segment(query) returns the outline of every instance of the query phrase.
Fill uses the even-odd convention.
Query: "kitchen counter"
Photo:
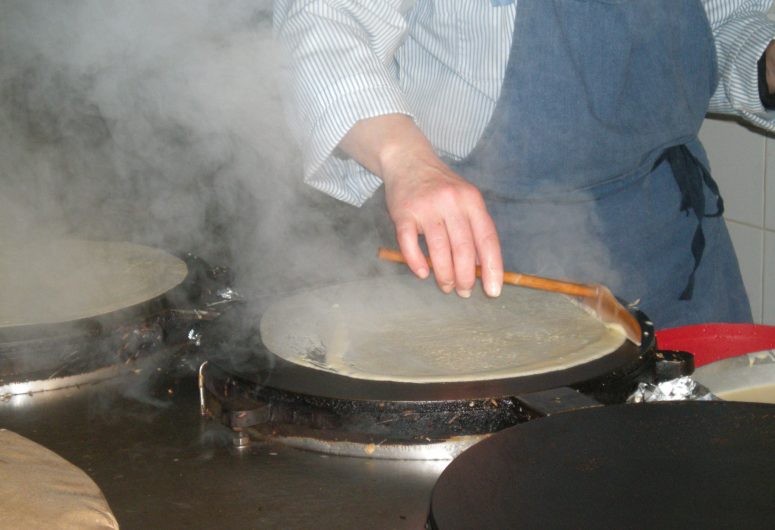
[[[330,528],[415,529],[424,528],[431,491],[446,462],[389,461],[330,456],[297,450],[276,443],[256,442],[241,450],[234,446],[232,433],[220,424],[200,418],[196,379],[187,377],[162,384],[154,393],[123,385],[108,384],[32,396],[18,396],[0,402],[0,425],[47,447],[81,468],[100,486],[122,529],[231,528]]]

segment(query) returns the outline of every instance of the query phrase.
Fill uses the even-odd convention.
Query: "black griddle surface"
[[[598,359],[562,370],[510,378],[455,382],[439,382],[419,383],[369,380],[350,377],[289,362],[260,346],[256,346],[250,353],[223,359],[215,358],[210,361],[227,372],[234,374],[259,386],[265,386],[289,392],[332,399],[356,401],[434,401],[479,399],[512,396],[553,388],[577,385],[618,371],[635,369],[642,360],[641,353],[653,347],[653,340],[640,348],[627,341],[618,349]],[[241,357],[235,364],[234,357]]]
[[[459,456],[442,474],[433,491],[430,518],[432,529],[530,528],[772,528],[775,521],[775,405],[722,402],[681,402],[640,405],[620,405],[556,415],[509,428],[478,444]]]

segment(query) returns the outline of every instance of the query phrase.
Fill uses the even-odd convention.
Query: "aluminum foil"
[[[710,390],[690,377],[685,376],[658,383],[640,383],[637,388],[627,399],[627,403],[635,403],[669,401],[705,401],[720,400]]]

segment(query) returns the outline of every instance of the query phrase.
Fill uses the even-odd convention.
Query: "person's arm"
[[[775,23],[766,17],[773,0],[703,0],[715,40],[720,79],[719,85],[710,102],[710,111],[715,112],[736,114],[761,127],[775,131],[775,116],[767,112],[760,99],[757,64],[770,43],[775,39]]]
[[[503,268],[499,241],[494,223],[477,188],[452,171],[435,153],[430,143],[408,116],[394,114],[359,121],[348,133],[340,144],[341,149],[384,180],[388,210],[396,227],[396,233],[400,248],[412,271],[422,278],[428,277],[429,271],[418,242],[418,235],[423,234],[433,263],[436,280],[441,289],[449,294],[454,288],[461,297],[469,297],[475,282],[475,266],[478,261],[481,265],[483,287],[489,296],[499,296],[503,279]]]
[[[400,1],[342,1],[338,2],[278,0],[275,4],[275,32],[290,50],[292,75],[295,89],[294,106],[297,110],[297,127],[305,157],[305,181],[340,199],[359,205],[384,181],[389,214],[395,224],[399,245],[413,271],[421,277],[428,276],[427,266],[422,257],[417,235],[423,234],[429,247],[437,283],[446,293],[454,289],[462,296],[468,296],[474,284],[474,264],[481,263],[485,291],[492,296],[500,294],[503,266],[495,227],[478,190],[452,171],[439,159],[430,143],[415,124],[390,69],[393,53],[406,30]],[[335,156],[337,148],[369,172],[349,179],[328,168],[347,170],[348,162]]]
[[[275,36],[286,52],[290,85],[284,94],[292,129],[301,147],[305,182],[334,197],[357,206],[362,205],[381,184],[380,179],[358,166],[355,162],[337,157],[337,145],[352,126],[361,119],[392,113],[412,114],[391,70],[395,49],[402,43],[406,32],[406,23],[401,8],[402,0],[342,0],[338,1],[314,0],[275,0],[273,18]]]
[[[770,42],[765,52],[766,80],[769,94],[775,94],[775,42]]]
[[[759,95],[763,106],[769,110],[775,110],[775,40],[768,45],[768,47],[758,63],[759,75]]]

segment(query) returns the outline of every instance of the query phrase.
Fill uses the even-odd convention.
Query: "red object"
[[[775,349],[775,326],[747,324],[735,324],[722,323],[718,324],[702,324],[665,329],[656,331],[657,347],[662,350],[673,350],[686,351],[694,354],[696,367],[727,358],[765,350]]]

